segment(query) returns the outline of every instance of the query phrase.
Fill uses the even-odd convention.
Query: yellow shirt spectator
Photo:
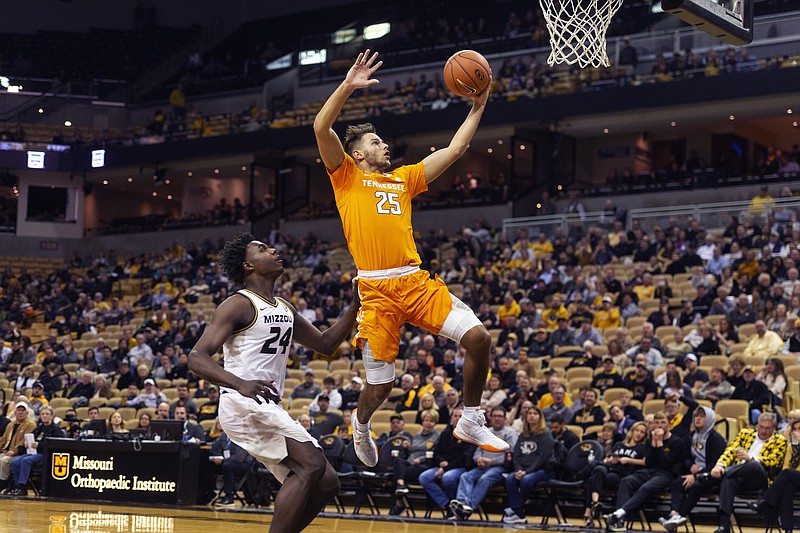
[[[512,316],[519,317],[521,313],[521,308],[514,298],[508,294],[504,298],[504,303],[498,310],[498,317],[501,323],[505,323],[508,316]]]
[[[757,334],[752,337],[744,351],[744,357],[755,356],[767,358],[775,357],[781,354],[784,344],[779,334],[770,330],[766,330],[766,325],[761,321],[757,321],[756,326]],[[759,331],[761,323],[763,326],[763,331]]]
[[[633,291],[637,296],[640,302],[644,300],[649,300],[654,298],[655,289],[654,285],[647,286],[643,285],[638,285],[633,288]]]
[[[544,320],[547,329],[556,329],[558,324],[557,323],[559,318],[569,319],[570,316],[568,310],[562,305],[556,309],[552,308],[546,309],[542,314],[542,319]]]
[[[772,207],[774,204],[774,200],[768,192],[768,186],[762,186],[760,195],[759,193],[751,199],[749,206],[749,213],[756,215],[762,215],[766,213],[767,209]]]
[[[751,260],[748,258],[740,264],[737,270],[737,275],[746,274],[750,280],[759,273],[759,264],[755,259]]]
[[[546,240],[542,240],[543,235],[540,235],[540,238],[537,242],[533,243],[531,247],[536,254],[537,257],[541,259],[547,255],[552,255],[554,252],[554,248],[551,242]]]
[[[592,323],[593,327],[597,329],[603,329],[621,326],[620,315],[619,309],[612,307],[612,300],[610,296],[604,296],[602,300],[602,308],[596,314]]]
[[[541,410],[553,404],[554,400],[551,393],[548,392],[541,397],[537,405]],[[573,402],[569,393],[565,393],[564,404],[569,407],[572,407]]]

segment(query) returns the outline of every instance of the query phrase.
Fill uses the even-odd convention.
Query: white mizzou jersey
[[[283,395],[287,361],[293,334],[294,313],[281,298],[276,298],[274,305],[256,293],[247,289],[242,289],[236,293],[248,298],[254,308],[255,316],[251,324],[244,328],[236,331],[230,336],[223,346],[224,364],[225,370],[245,380],[272,380],[280,398]]]

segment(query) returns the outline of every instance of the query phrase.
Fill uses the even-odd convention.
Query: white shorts
[[[317,441],[279,405],[264,401],[260,404],[235,392],[226,391],[220,398],[219,417],[222,428],[230,439],[269,469],[279,482],[283,482],[291,470],[280,462],[288,455],[285,439],[289,438],[299,442],[311,442],[321,449]]]

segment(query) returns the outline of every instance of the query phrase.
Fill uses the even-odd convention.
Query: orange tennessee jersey
[[[411,199],[427,190],[423,163],[399,167],[393,171],[381,174],[363,171],[357,167],[353,158],[346,154],[343,162],[337,170],[329,173],[334,190],[336,203],[341,219],[348,246],[358,270],[380,270],[417,265],[422,263],[414,241],[411,220]]]

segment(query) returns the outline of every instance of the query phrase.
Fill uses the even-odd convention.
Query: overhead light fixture
[[[355,39],[357,35],[357,32],[355,28],[345,28],[333,32],[332,37],[332,43],[338,45],[347,43]]]
[[[298,59],[300,65],[305,65],[320,64],[325,63],[327,55],[327,51],[324,49],[319,49],[317,50],[307,50],[299,52]]]
[[[371,40],[380,38],[390,33],[391,29],[391,24],[388,22],[384,22],[371,25],[365,26],[363,32],[363,38],[366,40]]]

